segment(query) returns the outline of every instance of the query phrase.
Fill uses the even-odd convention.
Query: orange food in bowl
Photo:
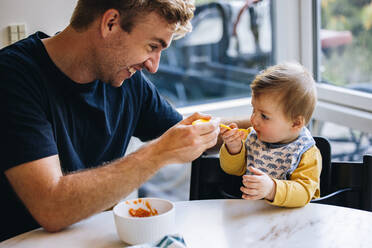
[[[172,234],[176,228],[175,215],[175,204],[169,200],[157,198],[139,198],[135,199],[129,199],[118,203],[113,209],[114,220],[117,233],[120,239],[127,244],[131,245],[156,242],[165,236],[165,235]],[[150,214],[157,216],[139,217],[133,216],[129,213],[131,212],[136,216],[136,212],[140,216]],[[132,212],[128,210],[132,208]],[[142,207],[142,211],[138,209]]]
[[[141,208],[135,209],[131,208],[128,210],[129,214],[133,217],[146,217],[158,215],[158,211],[155,209],[153,209],[149,203],[150,202],[145,201],[145,204],[148,209],[148,210]],[[134,203],[137,204],[136,200]],[[141,202],[141,200],[138,201]]]
[[[143,208],[139,208],[135,210],[136,209],[131,208],[130,210],[129,208],[129,214],[133,217],[147,217],[152,216],[157,214],[152,214],[152,212],[144,209]]]

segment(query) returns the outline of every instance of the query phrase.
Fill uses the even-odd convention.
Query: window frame
[[[312,60],[314,77],[318,83],[317,85],[318,97],[318,102],[314,116],[314,119],[318,120],[331,122],[354,129],[355,129],[365,132],[372,132],[372,111],[371,107],[372,105],[372,94],[364,92],[349,89],[342,87],[320,83],[321,79],[320,71],[319,69],[321,64],[320,55],[320,45],[319,32],[321,24],[321,10],[320,8],[321,0],[312,1],[311,10],[312,8],[312,20],[303,20],[303,21],[312,23],[313,29],[313,62]],[[306,11],[304,8],[302,11]]]

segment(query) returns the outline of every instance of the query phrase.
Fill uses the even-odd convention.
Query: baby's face
[[[288,143],[296,139],[299,134],[298,128],[293,128],[293,122],[286,117],[283,111],[283,107],[281,103],[277,101],[278,97],[270,95],[261,95],[258,97],[252,97],[252,102],[253,112],[250,120],[253,127],[257,133],[258,139],[265,142],[272,143]]]

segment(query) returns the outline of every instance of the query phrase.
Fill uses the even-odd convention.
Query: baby
[[[226,173],[234,175],[242,175],[242,198],[252,200],[265,199],[272,205],[288,207],[297,207],[306,205],[309,201],[320,196],[319,181],[321,170],[321,156],[315,142],[306,126],[310,120],[316,104],[316,89],[314,80],[304,67],[296,63],[284,63],[270,67],[256,77],[251,86],[252,90],[252,101],[253,112],[250,119],[252,127],[248,129],[248,135],[238,129],[236,123],[231,123],[228,128],[221,127],[221,133],[224,143],[220,151],[220,161],[221,167]]]

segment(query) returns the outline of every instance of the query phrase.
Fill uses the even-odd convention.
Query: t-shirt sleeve
[[[140,109],[140,114],[138,122],[135,131],[133,135],[141,139],[141,141],[147,141],[158,137],[168,130],[170,128],[177,123],[182,120],[182,115],[175,110],[159,93],[155,86],[141,73],[137,80],[140,80],[143,87],[141,95],[142,95],[142,105]]]
[[[47,103],[43,95],[42,89],[38,85],[34,75],[20,66],[7,66],[0,63],[0,115],[2,119],[0,126],[1,133],[0,150],[0,156],[2,160],[1,170],[4,171],[14,166],[49,156],[57,154],[57,149],[54,138],[51,125],[47,118],[46,108],[42,106]]]

